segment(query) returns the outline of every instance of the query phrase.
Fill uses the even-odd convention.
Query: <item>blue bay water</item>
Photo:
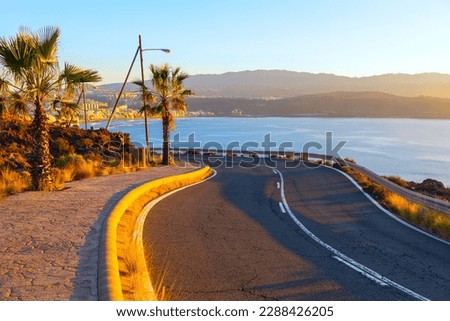
[[[271,136],[271,140],[277,143],[277,147],[284,142],[292,142],[293,150],[300,151],[307,142],[317,142],[325,147],[326,141],[326,132],[332,132],[333,147],[341,141],[347,142],[339,152],[342,157],[352,157],[357,163],[366,167],[381,175],[396,175],[408,180],[421,181],[427,178],[431,178],[439,180],[450,187],[450,120],[387,119],[349,118],[271,117],[251,118],[234,118],[206,117],[204,118],[181,118],[176,120],[176,128],[172,137],[178,133],[181,141],[187,141],[189,134],[195,134],[195,140],[200,142],[202,147],[209,142],[217,142],[225,148],[232,142],[237,142],[241,145],[246,142],[251,141],[261,144],[269,132]],[[130,133],[132,141],[145,144],[144,122],[140,120],[121,120],[112,122],[110,129],[114,131],[121,131]],[[153,119],[149,121],[150,139],[155,146],[161,146],[162,136],[161,122]],[[105,127],[105,122],[91,124],[96,128]],[[319,150],[312,148],[310,152],[325,153],[325,149]]]

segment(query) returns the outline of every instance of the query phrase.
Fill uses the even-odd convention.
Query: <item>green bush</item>
[[[58,158],[55,162],[55,167],[60,168],[65,168],[69,166],[70,165],[75,165],[80,164],[85,162],[84,158],[80,155],[72,154],[70,155],[62,156]]]

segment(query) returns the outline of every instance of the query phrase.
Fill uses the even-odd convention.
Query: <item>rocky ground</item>
[[[97,267],[99,234],[105,217],[114,204],[131,188],[143,182],[169,175],[185,172],[192,168],[170,167],[159,167],[132,173],[112,175],[67,183],[64,191],[54,192],[27,192],[8,196],[0,202],[0,300],[97,300]]]

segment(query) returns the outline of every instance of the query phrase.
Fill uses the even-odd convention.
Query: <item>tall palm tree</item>
[[[7,83],[9,87],[15,88],[21,99],[34,107],[34,114],[32,123],[30,127],[31,134],[34,139],[32,143],[32,151],[28,158],[31,166],[32,190],[51,190],[55,189],[52,178],[51,171],[52,158],[49,146],[49,128],[47,116],[44,107],[45,103],[51,101],[53,96],[58,92],[59,85],[61,80],[57,55],[58,49],[58,42],[60,35],[60,29],[56,27],[45,27],[35,33],[25,29],[20,30],[15,36],[8,38],[0,38],[0,63],[6,71],[2,81]]]
[[[194,94],[193,91],[184,88],[183,81],[189,77],[186,73],[182,72],[180,67],[172,68],[169,65],[165,64],[159,67],[151,64],[150,68],[152,75],[153,94],[156,99],[156,105],[151,109],[153,114],[161,115],[163,128],[163,156],[162,165],[168,165],[172,162],[172,158],[170,150],[170,133],[175,127],[173,111],[186,111],[187,105],[185,101],[186,97]]]

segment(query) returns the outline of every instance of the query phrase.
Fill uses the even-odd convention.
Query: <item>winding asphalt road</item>
[[[300,165],[294,168],[286,168],[279,161],[275,170],[266,166],[217,168],[217,175],[208,181],[180,191],[162,200],[151,209],[144,226],[144,239],[151,269],[151,277],[154,283],[163,282],[172,300],[441,300],[450,300],[450,246],[415,231],[391,218],[374,205],[345,177],[332,169],[324,167],[310,168]]]

